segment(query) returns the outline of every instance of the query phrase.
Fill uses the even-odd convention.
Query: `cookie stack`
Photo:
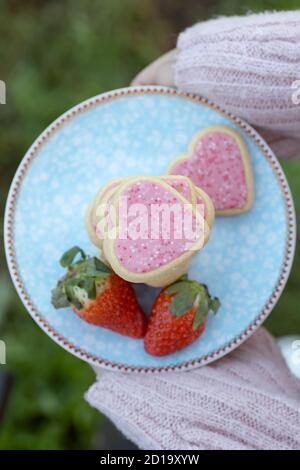
[[[190,263],[194,255],[203,248],[209,239],[216,211],[216,215],[235,215],[250,209],[253,202],[253,180],[251,164],[246,145],[241,135],[228,126],[217,125],[204,129],[194,135],[186,154],[181,155],[172,162],[165,176],[147,176],[121,178],[112,180],[99,190],[86,212],[86,227],[91,240],[101,251],[102,257],[121,278],[134,283],[144,283],[154,287],[163,287],[171,283],[187,272]]]
[[[169,284],[187,272],[191,259],[208,241],[214,218],[214,207],[210,198],[202,189],[196,188],[189,178],[182,176],[170,176],[157,177],[135,177],[113,180],[101,188],[88,208],[86,215],[86,225],[91,241],[101,249],[102,256],[120,277],[134,283],[143,283],[156,287],[161,287]]]

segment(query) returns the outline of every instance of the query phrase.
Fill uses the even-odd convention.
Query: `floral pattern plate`
[[[147,372],[185,370],[211,362],[230,352],[254,332],[272,310],[284,287],[293,260],[295,237],[295,218],[293,204],[288,185],[279,163],[267,145],[250,126],[201,97],[182,94],[172,89],[156,87],[137,87],[117,90],[91,98],[69,110],[46,129],[27,152],[16,173],[8,197],[5,220],[5,245],[10,272],[21,299],[34,319],[49,336],[70,352],[92,364],[123,371]],[[212,294],[221,298],[221,307],[217,315],[209,317],[206,330],[201,338],[188,347],[174,354],[160,358],[153,357],[144,352],[142,340],[134,340],[83,322],[69,309],[55,310],[50,303],[50,291],[63,272],[58,263],[61,254],[75,243],[91,254],[98,253],[89,240],[84,227],[85,208],[99,187],[112,178],[130,175],[159,175],[165,173],[170,161],[185,150],[194,133],[205,127],[218,124],[228,125],[239,131],[246,141],[253,162],[255,189],[255,202],[253,208],[243,215],[216,218],[211,240],[201,252],[194,257],[189,275],[208,285]],[[148,313],[157,290],[143,286],[136,286],[138,298]]]

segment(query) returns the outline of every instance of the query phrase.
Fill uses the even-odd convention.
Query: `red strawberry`
[[[68,269],[67,273],[58,282],[56,287],[52,292],[52,303],[56,309],[71,306],[80,318],[89,323],[109,329],[121,334],[135,338],[142,338],[145,334],[147,324],[147,320],[143,312],[137,302],[134,290],[130,284],[115,274],[103,263],[97,257],[87,257],[83,251],[78,247],[73,247],[62,256],[60,264]],[[75,263],[74,260],[79,253],[81,255],[81,259]]]
[[[198,283],[197,281],[189,280],[184,276],[172,285],[162,290],[156,299],[150,316],[147,331],[144,340],[144,345],[145,351],[154,356],[162,356],[173,353],[187,346],[196,340],[203,332],[205,328],[207,316],[210,310],[216,313],[220,305],[219,299],[211,297],[206,286]]]

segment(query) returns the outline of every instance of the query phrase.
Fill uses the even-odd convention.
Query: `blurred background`
[[[0,0],[0,79],[7,83],[7,105],[0,105],[0,138],[1,214],[2,220],[7,192],[15,171],[27,148],[43,129],[60,114],[79,102],[104,91],[127,85],[140,70],[159,55],[175,46],[178,33],[191,24],[218,15],[244,14],[250,11],[299,8],[299,0],[246,0],[242,2],[237,0],[100,0]],[[15,292],[7,273],[3,247],[1,242],[0,322],[0,338],[7,343],[7,365],[0,365],[0,384],[6,374],[14,380],[3,418],[0,422],[0,449],[76,449],[105,448],[107,422],[84,402],[83,393],[93,381],[94,375],[90,367],[61,349],[40,330],[26,312]],[[266,323],[267,328],[275,335],[300,334],[299,290],[300,280],[300,254],[298,250],[286,290]],[[300,162],[283,163],[294,197],[300,221]]]

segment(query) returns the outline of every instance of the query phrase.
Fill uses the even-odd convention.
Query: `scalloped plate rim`
[[[226,111],[202,96],[180,92],[173,88],[158,86],[137,86],[121,88],[96,95],[72,107],[57,118],[40,134],[26,152],[17,169],[11,184],[6,203],[4,222],[4,244],[8,267],[13,283],[22,302],[29,313],[43,331],[68,352],[90,364],[110,370],[116,370],[133,373],[153,373],[191,370],[217,360],[232,351],[253,334],[271,312],[281,295],[289,276],[294,256],[296,240],[296,220],[294,204],[289,186],[283,171],[277,159],[272,151],[255,129],[243,120]],[[286,212],[288,223],[288,237],[286,244],[285,257],[277,285],[263,308],[249,326],[232,340],[220,348],[204,356],[177,364],[159,367],[137,367],[120,363],[116,363],[91,354],[73,344],[54,329],[36,308],[27,294],[25,286],[18,271],[18,265],[14,251],[13,228],[15,204],[18,192],[30,163],[35,156],[38,150],[57,129],[78,114],[82,112],[109,100],[125,96],[131,94],[161,94],[180,97],[194,101],[209,107],[223,115],[248,134],[262,150],[277,177],[285,200]]]

